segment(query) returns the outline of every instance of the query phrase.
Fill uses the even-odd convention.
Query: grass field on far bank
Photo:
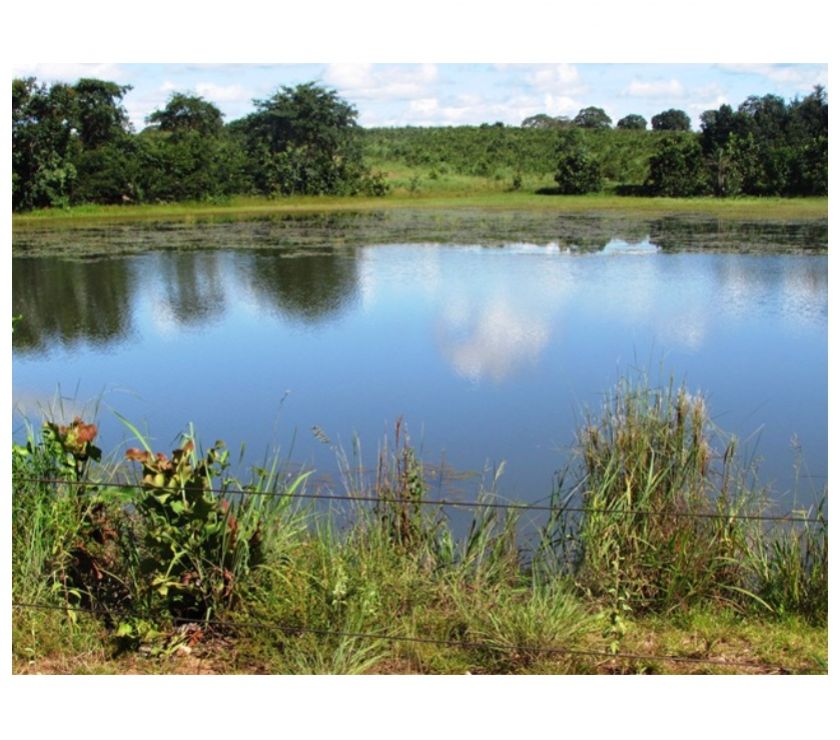
[[[766,221],[819,220],[828,218],[828,198],[658,198],[619,196],[607,193],[578,196],[543,195],[527,189],[512,191],[506,183],[487,179],[451,176],[417,184],[413,190],[404,183],[406,173],[390,173],[393,186],[391,193],[383,197],[349,196],[297,196],[270,198],[253,196],[240,196],[220,201],[133,205],[86,205],[60,209],[47,209],[12,215],[13,230],[87,226],[99,223],[127,223],[153,220],[174,221],[219,217],[243,218],[300,213],[371,212],[398,209],[478,209],[540,212],[547,214],[632,214],[651,217],[674,215],[702,215],[725,220],[762,220]]]

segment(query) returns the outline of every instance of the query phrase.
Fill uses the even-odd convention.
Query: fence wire
[[[814,517],[802,516],[792,511],[782,515],[708,512],[659,511],[646,509],[609,509],[593,507],[544,504],[529,504],[493,501],[461,501],[443,498],[428,498],[416,500],[384,496],[348,494],[343,495],[320,493],[273,491],[258,491],[245,489],[201,488],[201,492],[232,496],[258,496],[297,499],[324,500],[340,502],[381,503],[434,506],[452,508],[492,509],[526,511],[540,511],[558,514],[576,513],[635,516],[668,517],[699,519],[770,521],[797,523],[827,523],[827,517]],[[15,476],[16,482],[74,486],[88,488],[144,489],[144,484],[127,482],[67,481],[62,479],[21,477]]]

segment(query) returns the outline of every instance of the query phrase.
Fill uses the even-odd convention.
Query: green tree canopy
[[[576,117],[573,119],[573,123],[577,126],[584,128],[597,129],[606,129],[611,128],[612,120],[602,108],[591,106],[580,110]]]
[[[526,128],[544,129],[561,128],[567,128],[573,125],[571,120],[566,116],[562,116],[552,117],[545,113],[541,113],[528,117],[521,122],[521,127]]]
[[[652,130],[691,131],[691,122],[689,117],[684,111],[677,109],[669,109],[658,114],[652,117],[651,122]]]
[[[216,136],[223,130],[223,114],[215,105],[198,96],[194,96],[179,92],[175,92],[170,97],[165,107],[155,111],[147,117],[146,122],[158,127],[162,131],[177,133],[188,131],[193,131],[205,136]]]
[[[629,130],[644,130],[647,126],[647,121],[643,116],[636,114],[629,114],[618,121],[615,128]]]
[[[587,146],[583,135],[579,129],[571,129],[561,133],[557,146],[558,164],[554,179],[557,183],[558,191],[562,194],[580,194],[599,191],[603,188],[603,183],[600,163]]]
[[[692,196],[702,194],[707,191],[707,174],[700,145],[695,135],[672,135],[659,142],[656,152],[651,158],[649,164],[649,176],[646,184],[652,194],[661,196],[676,197]]]
[[[121,103],[124,96],[132,87],[95,79],[80,79],[72,89],[75,100],[77,130],[84,147],[91,148],[107,143],[131,131],[127,113]]]
[[[58,83],[50,88],[38,84],[34,78],[12,80],[12,189],[13,209],[19,210],[56,205],[67,205],[76,170],[70,158],[73,146],[72,124],[75,114],[72,87]]]
[[[257,111],[246,118],[242,125],[251,159],[254,181],[258,189],[266,193],[329,194],[358,191],[363,185],[366,173],[362,160],[362,153],[358,130],[356,109],[338,96],[336,91],[323,88],[312,82],[292,87],[283,87],[267,100],[254,100]]]

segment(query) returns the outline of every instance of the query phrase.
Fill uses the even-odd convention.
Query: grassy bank
[[[510,191],[503,182],[464,176],[444,176],[432,181],[421,179],[402,167],[388,172],[395,189],[389,195],[381,198],[316,196],[275,198],[237,197],[217,202],[111,206],[89,205],[58,209],[47,209],[13,215],[13,231],[45,227],[51,229],[112,223],[127,223],[149,221],[178,221],[219,217],[243,219],[277,214],[357,212],[370,212],[400,209],[432,210],[437,209],[485,209],[491,211],[518,211],[551,214],[627,214],[654,218],[672,215],[701,215],[722,219],[766,220],[772,222],[827,219],[828,210],[827,198],[656,198],[621,196],[606,194],[575,196],[540,195],[526,190]]]
[[[447,507],[428,499],[423,468],[400,423],[372,478],[345,466],[346,493],[328,505],[306,489],[308,475],[282,476],[277,467],[255,469],[247,482],[229,477],[227,451],[221,443],[201,453],[194,438],[186,437],[172,455],[155,454],[138,434],[140,447],[106,460],[95,446],[96,428],[79,420],[65,427],[48,422],[13,452],[13,662],[15,672],[526,673],[805,673],[827,671],[827,521],[818,510],[809,512],[810,522],[753,519],[774,513],[735,462],[733,441],[717,444],[703,400],[680,391],[622,384],[579,432],[575,451],[538,532],[524,528],[525,511],[503,507],[492,480],[471,509],[471,525],[460,531],[451,526]]]

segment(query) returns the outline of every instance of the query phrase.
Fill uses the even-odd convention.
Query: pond
[[[13,428],[20,437],[23,416],[37,422],[45,408],[56,414],[97,413],[103,449],[115,450],[130,437],[115,411],[149,432],[157,449],[168,450],[191,421],[205,445],[222,438],[244,464],[259,464],[277,447],[289,461],[318,469],[316,484],[340,490],[335,448],[352,453],[354,436],[360,440],[362,465],[373,466],[379,446],[401,416],[426,463],[452,473],[440,478],[448,493],[473,494],[483,471],[506,461],[498,489],[504,497],[535,502],[550,494],[554,472],[564,464],[586,407],[594,411],[619,378],[645,372],[653,383],[674,382],[705,393],[716,425],[742,438],[741,453],[760,465],[760,478],[781,501],[809,503],[821,496],[827,476],[827,268],[825,223],[788,226],[594,217],[495,216],[496,220],[443,213],[412,217],[383,216],[285,219],[36,231],[14,235],[13,312],[23,316],[13,336]]]

